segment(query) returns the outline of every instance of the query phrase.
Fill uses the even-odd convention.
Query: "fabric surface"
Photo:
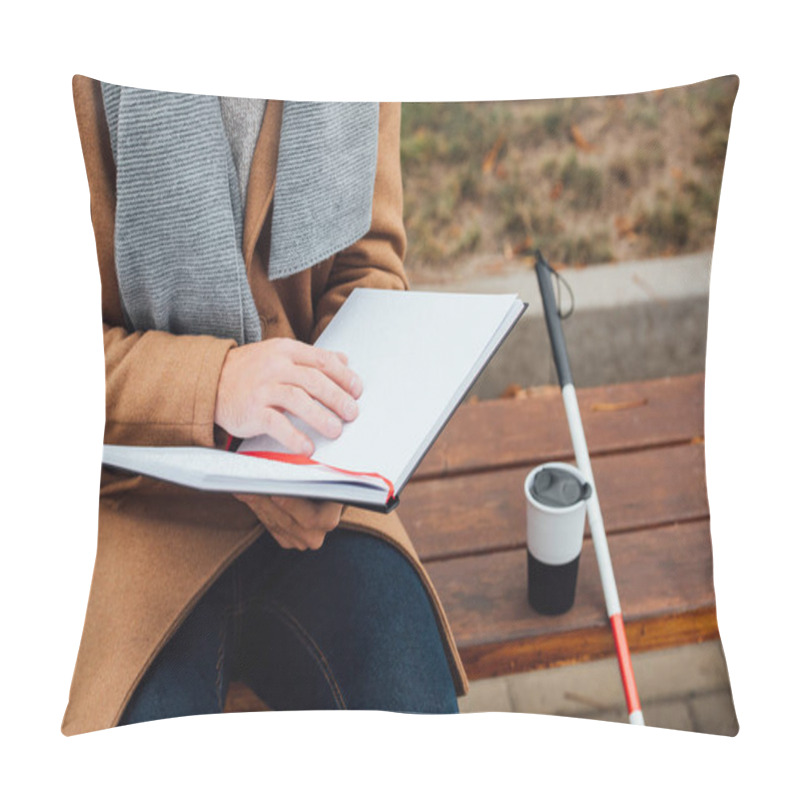
[[[377,151],[378,106],[373,103],[287,103],[284,108],[276,181],[269,266],[270,279],[280,278],[323,260],[346,248],[369,230]]]
[[[115,725],[135,692],[222,573],[272,526],[267,512],[260,519],[229,496],[213,496],[103,470],[100,503],[98,549],[85,625],[63,730],[69,734]],[[105,441],[112,443],[213,446],[213,408],[221,365],[234,340],[205,336],[178,336],[162,331],[128,331],[124,325],[114,267],[115,171],[103,106],[96,103],[96,85],[86,79],[75,84],[76,109],[92,199],[92,215],[100,267],[107,380]],[[253,154],[244,213],[244,263],[264,336],[286,336],[313,343],[355,286],[403,289],[408,285],[403,270],[404,243],[399,155],[399,107],[381,104],[378,159],[370,229],[364,237],[311,268],[274,281],[269,279],[281,126],[286,106],[280,101],[268,102]],[[662,517],[688,529],[687,537],[671,536],[644,554],[669,572],[681,542],[695,536],[697,498],[670,494],[669,482],[641,470],[641,504],[620,509],[615,524],[629,544],[639,533],[635,514],[649,502]],[[392,544],[417,574],[435,609],[437,625],[459,695],[468,685],[449,627],[432,586],[396,513],[383,518],[357,509],[345,509],[343,523]],[[484,625],[518,620],[513,607],[525,606],[523,569],[501,573],[487,591],[452,607],[459,635],[464,636],[464,608]],[[680,472],[694,476],[702,494],[702,453],[693,438],[695,459],[679,462]],[[585,150],[577,153],[579,166],[596,166],[603,179],[617,174],[605,171],[602,152]],[[501,520],[492,530],[513,530],[513,504],[506,504],[491,518]],[[655,150],[652,115],[641,122],[648,154]],[[697,575],[674,571],[675,582],[665,581],[661,597]],[[449,604],[460,589],[455,580],[440,583]],[[626,109],[620,98],[607,98],[606,108],[618,115]],[[444,514],[444,526],[469,532],[452,514]],[[495,595],[510,599],[506,611],[491,602]],[[668,160],[663,169],[670,181],[679,180]],[[711,94],[702,113],[718,113]],[[569,195],[560,204],[551,196],[548,202],[560,209],[573,202]],[[650,528],[641,537],[646,545],[657,538]],[[641,569],[646,600],[650,573]],[[432,570],[438,584],[443,571],[439,563]],[[613,426],[615,414],[596,414]],[[635,628],[638,643],[645,641],[643,627]],[[658,109],[670,103],[670,92],[665,93]],[[680,521],[685,510],[693,512],[690,521]],[[645,402],[642,414],[655,407]]]
[[[357,709],[423,713],[458,713],[456,696],[430,601],[417,574],[395,548],[370,536],[342,528],[330,533],[319,551],[284,550],[266,532],[216,580],[149,669],[127,707],[120,724],[223,711],[230,680],[242,680],[273,710]]]
[[[261,340],[262,331],[248,282],[242,251],[243,198],[258,130],[258,105],[208,96],[151,91],[102,83],[102,87],[111,145],[117,167],[115,258],[122,303],[129,329],[162,330],[180,334],[207,334],[236,340],[240,344]],[[370,103],[285,103],[277,168],[269,268],[270,279],[282,278],[315,265],[361,238],[369,230],[377,154],[378,106]]]
[[[131,330],[160,330],[178,334],[205,334],[234,339],[240,344],[261,340],[259,318],[248,284],[241,248],[242,234],[241,197],[233,158],[225,133],[218,99],[213,96],[155,92],[103,83],[103,94],[117,171],[117,198],[115,240],[115,262],[123,308]]]
[[[239,183],[242,209],[246,204],[246,195],[251,163],[257,139],[262,123],[267,101],[254,98],[220,97],[219,100],[225,132],[230,145]]]

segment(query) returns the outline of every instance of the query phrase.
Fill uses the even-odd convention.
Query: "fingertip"
[[[338,417],[332,415],[325,421],[325,434],[328,438],[335,439],[339,437],[343,430],[342,424]]]
[[[344,418],[348,421],[352,421],[356,419],[359,413],[358,406],[354,399],[349,399],[345,401],[343,412],[344,410]]]

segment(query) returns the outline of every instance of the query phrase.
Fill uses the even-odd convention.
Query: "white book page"
[[[516,295],[482,295],[361,289],[355,289],[316,343],[321,348],[345,352],[350,366],[361,378],[365,389],[358,401],[359,415],[353,422],[345,423],[342,435],[336,440],[328,440],[291,416],[292,422],[313,440],[315,448],[313,459],[350,470],[379,472],[395,483],[428,436],[487,349],[513,306],[520,304]],[[247,440],[238,449],[287,452],[277,441],[265,435]]]
[[[210,486],[219,486],[225,483],[236,485],[237,481],[301,482],[350,483],[356,481],[353,477],[319,466],[290,464],[208,448],[192,447],[131,447],[112,445],[103,445],[103,460],[105,464],[168,480],[173,480],[201,488],[206,484]],[[384,482],[376,478],[365,478],[359,482],[383,491],[387,490]]]

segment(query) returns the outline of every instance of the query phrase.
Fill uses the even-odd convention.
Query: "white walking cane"
[[[614,638],[630,724],[644,725],[644,719],[636,685],[605,531],[575,390],[567,355],[560,314],[555,301],[551,278],[556,273],[537,249],[536,254],[536,271],[543,302],[547,326],[560,385],[573,446],[579,471],[593,489],[587,501],[587,514],[598,564],[606,607]]]

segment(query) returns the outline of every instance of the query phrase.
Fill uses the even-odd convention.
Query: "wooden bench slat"
[[[444,605],[469,676],[477,678],[603,657],[614,654],[613,639],[607,621],[601,583],[591,540],[585,541],[578,578],[576,605],[567,614],[549,617],[535,613],[527,604],[526,549],[448,559],[428,564],[428,570]],[[632,649],[666,646],[672,641],[701,640],[717,636],[709,525],[707,521],[687,523],[612,537],[609,542],[618,589]]]
[[[613,637],[609,627],[604,625],[577,632],[559,632],[535,639],[523,639],[505,643],[493,643],[471,646],[460,653],[470,680],[476,680],[614,657],[616,653]],[[673,615],[661,615],[648,619],[626,622],[626,634],[630,649],[634,652],[696,644],[719,638],[715,606],[711,606]],[[622,688],[620,684],[620,702],[623,707]]]
[[[414,474],[413,481],[465,471],[484,469],[488,464],[493,468],[529,462],[533,457],[540,461],[569,459],[573,452],[560,390],[556,387],[545,387],[536,397],[516,400],[501,399],[461,405]],[[608,452],[688,441],[703,434],[704,374],[697,374],[641,382],[580,389],[577,393],[585,434],[592,455]]]
[[[522,486],[525,476],[533,464],[521,467],[414,483],[406,487],[399,511],[402,519],[423,561],[509,548],[523,545],[525,541],[526,513]],[[656,526],[678,521],[692,520],[708,516],[704,450],[702,444],[686,444],[681,446],[639,451],[593,458],[592,465],[607,533]]]

